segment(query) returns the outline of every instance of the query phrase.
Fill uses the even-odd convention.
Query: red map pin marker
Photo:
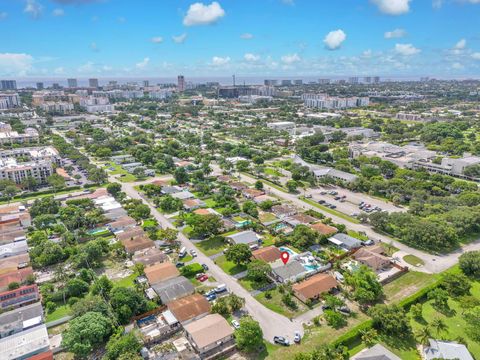
[[[286,264],[288,262],[290,254],[288,253],[290,252],[285,251],[281,253],[281,259],[284,264]]]

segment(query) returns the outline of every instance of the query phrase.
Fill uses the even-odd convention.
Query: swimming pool
[[[297,253],[289,248],[287,247],[279,247],[279,250],[282,252],[286,252],[290,254],[290,256],[298,255],[297,254]]]

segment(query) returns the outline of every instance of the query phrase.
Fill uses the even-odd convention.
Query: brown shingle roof
[[[121,242],[125,248],[126,252],[131,253],[152,247],[154,246],[154,242],[148,238],[144,236],[136,236],[138,237],[124,239]]]
[[[206,299],[205,297],[197,293],[173,301],[168,303],[167,304],[168,309],[172,312],[178,321],[183,322],[191,319],[201,315],[209,313],[211,309],[210,303]]]
[[[252,252],[252,256],[256,259],[262,260],[268,263],[273,262],[279,259],[281,254],[281,252],[277,247],[273,246],[270,246],[262,248],[256,250]]]
[[[311,225],[309,226],[314,230],[315,230],[323,235],[330,235],[335,233],[339,230],[336,228],[319,222]]]
[[[157,263],[161,263],[167,260],[167,255],[165,254],[160,250],[154,247],[148,249],[139,251],[134,254],[132,258],[132,261],[136,263],[141,263],[147,266],[150,265]]]
[[[170,262],[165,262],[163,263],[157,264],[149,266],[144,269],[145,275],[151,285],[179,276],[180,274],[178,270],[175,265]]]
[[[133,238],[140,236],[145,236],[145,234],[144,230],[140,227],[134,227],[117,234],[116,235],[116,236],[119,241],[121,241]]]
[[[302,282],[293,285],[292,288],[295,293],[299,293],[303,297],[307,299],[311,299],[319,296],[323,293],[327,293],[329,291],[333,288],[337,287],[337,282],[334,277],[328,274],[317,274],[306,280]]]

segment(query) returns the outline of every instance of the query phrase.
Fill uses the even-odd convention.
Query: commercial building
[[[21,332],[17,333],[5,338],[0,339],[0,359],[5,360],[26,360],[36,355],[49,351],[50,347],[49,337],[46,326],[42,324]]]
[[[302,99],[305,107],[323,109],[342,109],[360,107],[369,105],[369,97],[332,97],[325,94],[316,94],[308,93],[302,95]]]
[[[16,90],[17,88],[16,80],[0,80],[0,90]]]
[[[19,95],[16,93],[0,93],[0,110],[6,110],[14,108],[19,107],[21,103]]]
[[[67,78],[68,87],[71,88],[77,88],[78,86],[78,84],[77,79],[73,78],[69,78],[68,80]],[[98,87],[98,84],[97,85]]]
[[[0,338],[4,338],[23,331],[40,324],[43,322],[43,313],[42,304],[39,302],[35,302],[35,303],[0,314]]]
[[[43,90],[44,88],[44,83],[42,82],[37,82],[36,85],[36,89],[39,90]]]
[[[12,158],[8,159],[0,159],[0,179],[5,180],[10,180],[20,185],[25,179],[31,177],[37,180],[38,183],[42,184],[46,183],[48,177],[54,173],[52,161],[46,160],[41,160],[18,163],[16,159]]]
[[[89,82],[89,87],[92,88],[98,88],[99,86],[99,84],[98,79],[94,78],[92,78],[88,80]]]
[[[285,121],[281,121],[283,122],[279,122],[267,123],[267,127],[273,129],[273,130],[282,131],[293,132],[295,128],[295,122]]]

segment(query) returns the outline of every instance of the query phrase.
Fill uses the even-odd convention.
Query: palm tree
[[[440,336],[440,333],[446,332],[448,329],[447,325],[445,323],[442,319],[438,318],[437,318],[433,320],[431,324],[432,326],[435,330],[437,334],[437,336]]]
[[[427,325],[419,330],[416,334],[416,336],[419,340],[420,344],[424,345],[428,344],[429,339],[431,336],[430,331],[430,327]]]
[[[363,330],[361,333],[362,336],[361,337],[362,341],[366,344],[367,347],[370,347],[374,345],[377,339],[378,335],[377,331],[375,329],[371,328],[369,329]]]

